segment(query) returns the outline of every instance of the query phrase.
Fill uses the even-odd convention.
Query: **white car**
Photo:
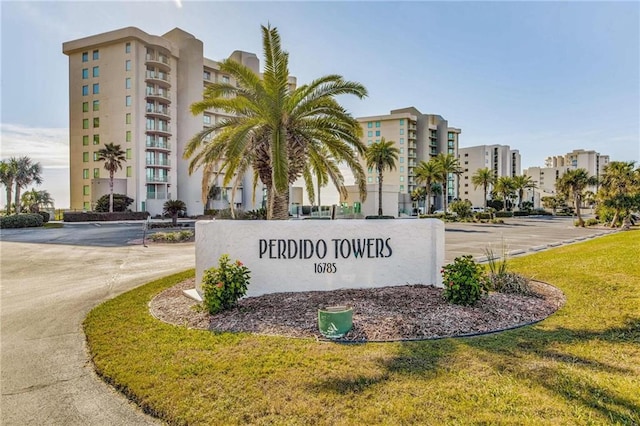
[[[472,213],[478,213],[483,212],[486,210],[482,207],[472,207],[471,210]]]

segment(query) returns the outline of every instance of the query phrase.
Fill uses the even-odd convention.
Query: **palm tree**
[[[580,210],[583,193],[586,187],[596,185],[597,183],[597,178],[593,176],[589,176],[587,170],[582,168],[569,170],[560,178],[556,182],[556,190],[566,196],[573,198],[575,208],[578,219],[578,226],[584,227],[584,220],[582,219]]]
[[[495,181],[494,190],[497,193],[502,197],[504,204],[503,208],[506,212],[509,198],[515,193],[515,186],[512,178],[508,176],[501,176]]]
[[[535,183],[530,176],[524,175],[519,175],[512,178],[514,190],[518,191],[518,209],[521,210],[522,206],[523,198],[525,189],[534,189],[537,187]]]
[[[36,213],[41,210],[39,209],[53,206],[54,201],[49,192],[45,190],[39,191],[33,189],[23,194],[21,198],[22,206],[32,213]]]
[[[425,187],[426,209],[425,214],[430,214],[430,209],[432,193],[432,187],[434,183],[438,182],[441,175],[440,166],[433,158],[428,161],[430,162],[420,161],[414,171],[415,179],[418,184],[424,183]]]
[[[394,170],[396,166],[395,162],[398,160],[399,149],[395,145],[395,141],[386,141],[383,136],[380,141],[374,143],[367,148],[365,156],[367,167],[371,168],[375,167],[378,175],[378,189],[379,201],[378,216],[383,216],[382,201],[382,195],[383,173],[385,169]]]
[[[11,212],[11,208],[13,187],[15,181],[17,160],[18,159],[12,158],[6,161],[2,160],[0,163],[0,182],[5,186],[6,192],[6,209],[7,209],[6,213],[8,216]]]
[[[487,209],[487,198],[489,186],[494,184],[495,180],[495,177],[491,169],[487,168],[482,168],[477,170],[475,174],[471,176],[471,181],[474,186],[474,191],[479,186],[483,186],[484,202],[484,208]]]
[[[291,87],[288,66],[288,53],[282,50],[279,35],[276,28],[262,26],[265,65],[262,78],[249,68],[231,59],[223,61],[219,69],[234,78],[234,83],[219,82],[208,85],[204,93],[204,99],[191,105],[191,112],[197,115],[207,110],[217,108],[233,116],[222,120],[194,136],[188,143],[183,154],[185,158],[190,158],[189,174],[202,165],[219,162],[224,186],[233,180],[235,188],[246,173],[253,171],[254,192],[258,179],[265,185],[267,193],[267,219],[288,219],[289,187],[305,171],[312,150],[324,145],[336,160],[343,161],[359,176],[365,175],[353,152],[364,154],[366,148],[359,138],[362,130],[359,124],[336,100],[336,96],[352,94],[361,99],[367,95],[366,89],[359,83],[347,81],[338,75],[327,75],[295,89]],[[365,184],[360,184],[361,191],[366,188]],[[366,190],[360,196],[366,199]]]
[[[42,183],[42,175],[41,177],[42,169],[40,163],[35,163],[27,156],[22,156],[17,159],[15,165],[15,210],[18,215],[21,209],[20,202],[21,189],[32,183],[39,185]]]
[[[187,209],[186,205],[183,201],[179,200],[167,200],[163,206],[163,214],[171,216],[172,220],[172,225],[176,227],[177,223],[178,215],[181,213],[185,213]]]
[[[612,228],[617,222],[622,211],[629,208],[633,203],[631,197],[634,187],[640,184],[636,180],[638,173],[634,169],[635,162],[628,162],[612,161],[605,168],[600,184],[599,196],[603,201],[605,205],[614,209],[614,216],[611,224]]]
[[[97,161],[104,161],[104,167],[109,173],[109,186],[110,190],[109,199],[109,213],[113,212],[113,197],[114,175],[119,169],[122,169],[122,163],[126,161],[125,152],[121,149],[120,145],[115,145],[112,143],[107,143],[105,147],[97,151]]]
[[[450,174],[460,175],[463,172],[459,165],[459,160],[452,154],[439,153],[434,159],[440,172],[439,181],[443,187],[443,208],[445,213],[447,212],[448,194],[448,180]]]

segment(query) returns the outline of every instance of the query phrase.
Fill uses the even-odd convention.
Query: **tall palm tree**
[[[181,213],[186,213],[187,209],[186,205],[183,201],[179,200],[167,200],[163,206],[163,214],[171,216],[172,220],[172,225],[176,227],[177,223],[178,215]]]
[[[374,143],[367,148],[365,156],[367,167],[376,168],[378,179],[379,205],[378,212],[378,216],[383,216],[382,201],[382,195],[383,173],[385,169],[394,170],[396,167],[396,162],[398,159],[399,149],[395,145],[395,141],[386,141],[383,136],[380,141]]]
[[[20,199],[21,189],[32,183],[39,185],[42,183],[42,168],[39,162],[34,163],[28,156],[23,156],[16,159],[15,170],[15,210],[18,215],[21,210]]]
[[[39,191],[33,189],[24,193],[21,198],[22,206],[32,213],[36,213],[40,211],[41,208],[52,207],[54,202],[54,200],[51,196],[49,192],[45,190]]]
[[[599,196],[603,201],[605,205],[614,209],[614,215],[611,226],[616,224],[622,211],[626,209],[633,204],[630,197],[634,191],[634,187],[640,184],[636,179],[638,173],[634,169],[635,161],[627,162],[613,161],[606,166],[600,183]]]
[[[432,187],[434,183],[438,182],[441,175],[440,166],[433,158],[428,161],[420,161],[414,171],[416,182],[420,184],[424,183],[425,187],[426,209],[425,213],[430,214],[430,209],[432,193]]]
[[[288,52],[282,51],[278,29],[262,26],[265,63],[262,79],[249,68],[231,59],[223,61],[219,70],[233,77],[234,83],[219,82],[208,85],[204,92],[203,100],[190,106],[192,113],[197,115],[207,110],[217,108],[233,116],[222,120],[194,136],[188,143],[183,154],[184,158],[191,158],[189,172],[209,163],[219,163],[224,185],[234,180],[234,188],[245,174],[253,171],[254,190],[259,179],[265,186],[267,193],[267,219],[289,219],[289,186],[302,175],[309,159],[310,151],[324,144],[336,160],[351,159],[347,163],[356,175],[365,176],[362,167],[354,158],[356,153],[363,154],[366,148],[359,138],[362,130],[359,124],[335,99],[341,95],[354,95],[361,99],[368,95],[365,87],[358,83],[347,81],[338,75],[327,75],[294,89],[289,85]],[[366,192],[361,192],[362,199],[366,198]]]
[[[512,180],[514,188],[518,193],[518,209],[521,210],[522,206],[523,198],[525,189],[534,189],[537,187],[535,183],[530,176],[524,175],[513,176]]]
[[[568,170],[561,178],[557,180],[555,185],[557,191],[569,197],[573,198],[576,214],[578,218],[578,225],[584,228],[584,221],[581,216],[580,208],[582,203],[582,198],[584,190],[589,186],[597,185],[597,178],[593,176],[589,176],[587,170],[582,168]]]
[[[105,147],[97,151],[97,161],[104,161],[104,167],[109,173],[109,186],[110,190],[109,199],[109,213],[113,212],[113,197],[114,175],[118,170],[122,169],[122,163],[126,161],[125,152],[121,149],[120,145],[115,145],[112,143],[107,143]]]
[[[17,160],[16,158],[12,158],[9,160],[2,160],[0,163],[0,182],[5,186],[6,192],[6,213],[8,216],[11,212],[11,210],[13,187],[15,181]]]
[[[489,187],[495,183],[495,178],[494,174],[492,170],[488,168],[482,168],[477,170],[475,174],[471,176],[471,181],[474,186],[474,190],[481,186],[483,187],[484,201],[484,208],[487,209],[487,198]]]
[[[463,172],[459,165],[459,160],[452,154],[439,153],[434,160],[438,166],[440,172],[439,181],[443,187],[443,208],[445,213],[447,212],[448,194],[448,181],[450,173],[451,174],[459,175]]]
[[[515,192],[515,186],[512,178],[508,176],[500,176],[495,182],[494,187],[494,191],[502,197],[504,203],[503,210],[507,211],[508,201]]]

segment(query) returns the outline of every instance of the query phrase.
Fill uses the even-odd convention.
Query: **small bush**
[[[374,215],[370,215],[372,216],[366,216],[365,219],[396,219],[392,216],[382,215],[383,216]]]
[[[63,221],[66,222],[79,222],[102,221],[111,221],[134,220],[146,220],[149,215],[149,212],[115,212],[111,213],[93,212],[64,212]]]
[[[520,210],[522,211],[516,211],[512,212],[514,217],[530,216],[530,212],[525,210]]]
[[[246,294],[247,289],[250,279],[250,270],[238,260],[234,263],[230,263],[228,254],[223,254],[219,260],[219,266],[205,270],[202,280],[202,288],[204,293],[203,302],[205,307],[210,314],[214,314],[231,308],[236,305],[237,301]]]
[[[475,218],[479,220],[490,220],[492,217],[491,213],[479,212],[475,214]]]
[[[44,222],[43,218],[40,214],[34,213],[28,213],[26,214],[20,214],[7,216],[0,219],[0,228],[4,229],[11,228],[41,227],[42,227]]]
[[[490,288],[496,291],[503,293],[527,295],[533,295],[535,294],[531,288],[529,280],[525,277],[519,274],[511,272],[506,272],[499,274],[489,274],[489,278]]]
[[[552,213],[547,211],[544,209],[536,209],[531,212],[532,215],[538,215],[551,216],[552,214]]]
[[[514,216],[514,212],[510,211],[498,211],[493,215],[497,218],[505,218],[512,217]]]
[[[42,216],[43,220],[44,224],[45,223],[49,222],[50,218],[50,214],[48,212],[44,211],[37,212]]]
[[[471,212],[472,204],[468,201],[461,201],[460,200],[451,202],[449,206],[449,210],[455,213],[459,218],[464,218],[472,216],[472,210]]]
[[[267,218],[267,210],[264,208],[259,208],[261,209],[252,210],[245,212],[244,219],[249,220],[266,220]]]
[[[149,240],[156,242],[181,242],[190,240],[194,236],[194,232],[190,231],[177,231],[175,232],[171,232],[165,233],[161,232],[155,233],[149,236]]]
[[[445,266],[442,270],[444,287],[444,297],[448,302],[461,305],[474,305],[488,290],[488,283],[486,278],[483,273],[483,268],[473,260],[471,255],[464,256],[455,258],[453,263]]]
[[[125,212],[130,204],[131,204],[135,201],[133,199],[123,194],[119,194],[113,193],[113,212]],[[99,198],[97,202],[94,210],[97,212],[109,212],[109,199],[110,195],[106,194]]]
[[[589,218],[589,219],[585,221],[585,225],[588,226],[594,226],[599,224],[598,220],[594,218]]]

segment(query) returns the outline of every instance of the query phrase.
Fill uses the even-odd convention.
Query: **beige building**
[[[415,168],[420,161],[426,161],[440,153],[450,153],[457,157],[460,129],[449,127],[447,120],[438,115],[428,114],[423,114],[414,107],[391,110],[387,115],[363,117],[357,119],[362,126],[363,134],[362,140],[367,146],[380,141],[383,136],[388,141],[393,141],[400,152],[395,170],[384,172],[383,185],[386,194],[392,187],[398,195],[397,211],[384,211],[385,215],[410,215],[419,208],[418,203],[411,200],[410,193],[418,187],[415,177]],[[376,198],[378,193],[377,178],[377,173],[375,169],[367,169],[365,161],[362,157],[361,162],[366,169],[368,189],[367,202],[371,198]],[[458,197],[458,180],[456,176],[450,175],[448,185],[449,201]],[[364,215],[377,215],[377,206],[374,211],[364,211],[372,204],[364,203],[363,210]],[[441,197],[435,197],[432,203],[437,209],[442,204]],[[345,200],[352,203],[359,200]]]
[[[188,174],[188,160],[181,158],[186,143],[203,128],[215,124],[226,115],[221,111],[211,111],[195,116],[189,110],[191,104],[202,99],[203,89],[211,82],[233,82],[232,78],[220,71],[218,62],[203,57],[203,42],[177,27],[162,36],[150,35],[133,26],[117,30],[63,43],[63,51],[69,58],[70,172],[71,209],[92,210],[98,198],[108,192],[108,175],[95,153],[107,143],[118,144],[126,153],[126,160],[121,171],[116,174],[116,192],[124,191],[135,202],[130,208],[135,211],[148,211],[153,215],[161,213],[164,202],[169,199],[180,199],[186,203],[189,214],[202,214],[206,208],[227,208],[231,199],[231,188],[222,188],[221,181],[216,182],[219,189],[204,205],[202,199],[202,171],[198,170],[192,175]],[[235,195],[236,207],[248,210],[261,207],[263,200],[262,186],[258,186],[255,203],[252,199],[252,173],[248,173]],[[256,54],[236,51],[230,57],[259,73],[259,61]]]
[[[487,168],[491,170],[495,179],[505,176],[510,177],[520,175],[521,167],[521,157],[518,150],[513,150],[507,145],[479,145],[481,146],[468,147],[459,149],[458,158],[463,172],[460,177],[460,199],[465,200],[469,200],[473,206],[483,207],[485,204],[483,187],[474,188],[472,178],[479,169]],[[487,191],[490,192],[492,188],[490,186]]]
[[[595,176],[599,179],[604,172],[604,168],[609,164],[611,158],[607,155],[603,155],[593,150],[588,150],[578,149],[564,155],[547,157],[545,161],[545,167],[530,167],[524,170],[524,174],[531,177],[537,187],[535,190],[530,190],[526,192],[526,197],[534,202],[534,206],[537,208],[541,206],[541,198],[548,196],[552,196],[556,194],[555,184],[557,179],[561,178],[566,171],[582,168],[586,170],[589,176]],[[592,187],[587,189],[593,192],[597,192],[597,187]]]

